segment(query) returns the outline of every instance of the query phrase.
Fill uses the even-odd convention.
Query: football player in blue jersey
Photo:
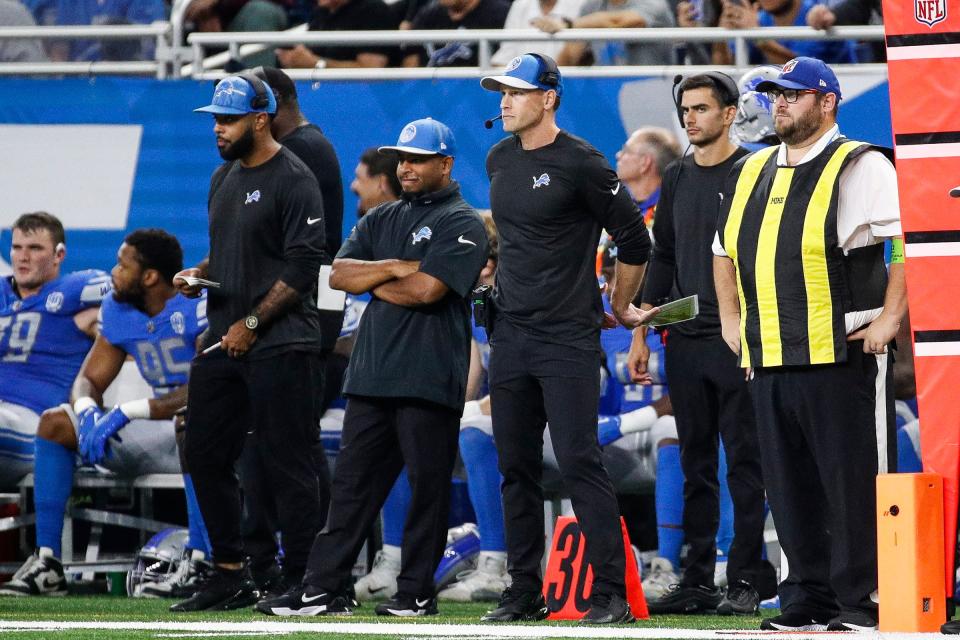
[[[189,299],[177,293],[171,279],[182,267],[182,251],[176,238],[159,228],[133,231],[120,247],[112,273],[113,295],[104,299],[100,315],[100,331],[72,386],[73,403],[47,410],[41,417],[36,439],[35,488],[37,550],[7,583],[0,585],[0,595],[64,595],[67,587],[59,557],[65,507],[71,491],[77,452],[83,463],[101,466],[122,475],[134,476],[151,473],[181,473],[173,416],[186,406],[188,374],[199,334],[207,327],[206,298]],[[101,405],[104,391],[114,381],[128,355],[134,358],[140,373],[153,389],[153,397],[126,401],[106,411]],[[185,476],[191,532],[190,548],[197,551],[209,547],[188,476]],[[195,567],[196,562],[186,562],[184,574],[175,576],[170,583],[152,585],[159,591],[140,595],[184,595],[174,591],[193,579],[186,567]]]
[[[11,489],[27,474],[33,470],[35,437],[41,412],[67,401],[71,384],[93,342],[99,304],[110,287],[109,276],[101,271],[90,270],[60,275],[60,269],[66,253],[64,227],[55,216],[43,211],[21,215],[13,224],[11,253],[12,275],[0,278],[0,489]]]

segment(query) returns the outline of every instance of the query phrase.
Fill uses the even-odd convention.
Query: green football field
[[[117,640],[159,638],[262,638],[266,637],[359,639],[392,637],[407,638],[479,638],[622,637],[680,638],[693,637],[717,637],[715,633],[700,635],[694,630],[729,630],[739,637],[753,635],[741,633],[758,629],[760,617],[680,616],[660,616],[615,628],[583,628],[571,622],[547,622],[518,625],[479,625],[479,618],[491,605],[481,603],[463,604],[441,603],[441,615],[417,619],[386,619],[374,615],[372,605],[366,604],[351,616],[295,619],[267,617],[250,610],[197,614],[170,614],[167,609],[171,601],[104,596],[90,597],[71,596],[64,598],[0,598],[0,640],[27,638],[62,638],[70,640]],[[763,615],[774,615],[776,610],[767,610]]]

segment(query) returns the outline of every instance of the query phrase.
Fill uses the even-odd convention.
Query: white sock
[[[38,551],[38,557],[43,558],[54,558],[53,549],[48,547],[40,547]]]
[[[647,406],[642,408],[620,415],[621,424],[620,426],[621,434],[625,435],[631,433],[647,430],[651,428],[656,421],[658,416],[655,409],[651,406]]]
[[[190,560],[194,562],[202,561],[206,559],[206,555],[202,550],[192,549],[191,552]]]
[[[393,545],[384,544],[381,550],[386,558],[394,561],[399,564],[401,559],[401,547]]]

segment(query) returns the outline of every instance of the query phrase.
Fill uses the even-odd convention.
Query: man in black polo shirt
[[[496,316],[490,340],[491,352],[489,374],[494,435],[499,457],[511,586],[503,595],[499,606],[482,618],[488,621],[537,620],[546,616],[540,567],[544,550],[541,466],[544,425],[547,421],[561,474],[587,542],[586,557],[595,572],[590,608],[583,622],[601,624],[630,622],[634,619],[625,600],[625,561],[616,496],[602,461],[596,428],[600,386],[600,328],[615,319],[605,317],[594,267],[596,247],[602,228],[612,235],[617,245],[616,286],[609,297],[616,320],[631,328],[656,315],[657,309],[642,313],[631,304],[641,282],[650,248],[650,238],[636,204],[602,155],[587,142],[557,128],[555,117],[564,85],[555,62],[546,56],[525,54],[512,60],[501,75],[482,78],[482,87],[499,93],[504,131],[514,134],[496,144],[487,156],[491,207],[500,237],[500,254],[494,299]]]
[[[211,543],[217,573],[191,598],[172,607],[173,612],[233,608],[252,604],[257,594],[245,564],[240,528],[240,492],[234,468],[248,432],[255,431],[260,456],[269,461],[264,478],[276,501],[287,566],[291,571],[303,571],[312,540],[322,524],[318,480],[312,453],[318,440],[319,394],[322,384],[318,314],[314,300],[318,273],[324,257],[323,205],[317,181],[305,164],[273,138],[269,124],[277,103],[270,86],[253,76],[229,76],[217,84],[211,105],[197,110],[215,115],[214,131],[221,156],[227,161],[212,175],[208,206],[210,246],[208,259],[174,277],[179,289],[186,295],[199,295],[198,283],[185,278],[200,277],[220,284],[208,288],[209,342],[220,346],[192,361],[185,453]]]
[[[294,47],[275,49],[280,66],[287,68],[317,68],[386,67],[398,54],[397,48],[378,45],[343,46],[337,45],[316,45],[309,48],[301,44]],[[398,21],[389,8],[382,0],[317,0],[317,7],[309,23],[309,31],[395,30],[398,26]]]
[[[456,145],[451,131],[438,121],[423,118],[405,126],[396,145],[379,151],[397,154],[403,199],[378,206],[361,219],[335,259],[331,285],[353,294],[370,292],[373,296],[362,317],[344,385],[348,400],[327,528],[315,539],[304,584],[279,597],[260,601],[256,609],[269,615],[317,615],[349,612],[351,570],[364,539],[404,464],[413,494],[403,535],[402,564],[395,597],[375,607],[378,615],[413,616],[437,614],[433,574],[444,548],[449,501],[449,484],[456,456],[460,417],[464,402],[471,332],[467,296],[485,264],[488,252],[486,233],[479,215],[461,198],[458,184],[450,179]]]

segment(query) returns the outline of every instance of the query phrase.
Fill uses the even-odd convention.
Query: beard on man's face
[[[133,283],[123,290],[114,286],[112,294],[115,301],[122,303],[129,304],[139,309],[143,309],[145,306],[144,300],[145,292],[142,286],[138,283]]]
[[[247,156],[254,146],[254,139],[253,128],[249,127],[238,139],[219,149],[219,152],[222,158],[227,161],[233,161]]]
[[[809,139],[821,126],[825,117],[820,108],[820,104],[817,100],[809,109],[784,124],[775,119],[775,130],[780,140],[789,145],[794,145]]]

